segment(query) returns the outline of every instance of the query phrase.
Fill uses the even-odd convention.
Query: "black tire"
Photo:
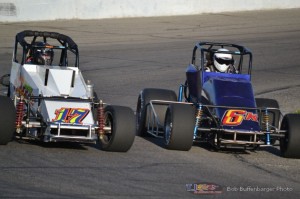
[[[288,114],[284,116],[284,117],[281,124],[281,130],[285,130],[287,131],[285,135],[285,137],[280,139],[280,150],[283,156],[287,158],[300,158],[300,114]]]
[[[110,127],[111,131],[109,132],[104,134],[104,138],[100,140],[101,144],[101,148],[106,151],[123,152],[124,152],[128,151],[131,147],[134,141],[135,135],[135,118],[133,110],[128,107],[118,106],[109,106],[105,107],[105,127]]]
[[[16,113],[15,108],[13,102],[10,98],[4,96],[0,96],[0,145],[5,145],[12,140],[13,136],[14,136],[15,126]]]
[[[171,90],[161,89],[149,88],[145,88],[147,89],[142,90],[139,95],[136,110],[136,131],[138,136],[142,136],[143,137],[147,135],[146,128],[146,122],[149,116],[149,114],[147,114],[147,105],[148,107],[150,101],[153,100],[177,101],[177,97],[175,92]],[[164,124],[164,120],[166,111],[167,110],[167,106],[163,105],[154,105],[155,110],[158,115],[161,124]]]
[[[167,149],[175,150],[179,150],[186,151],[190,150],[193,144],[193,139],[195,123],[195,109],[192,105],[182,104],[170,104],[167,110],[165,118],[165,145]]]

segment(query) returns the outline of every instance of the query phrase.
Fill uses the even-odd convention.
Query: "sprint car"
[[[198,42],[193,49],[192,59],[186,70],[186,79],[185,83],[179,86],[178,98],[174,91],[165,89],[151,88],[146,88],[141,91],[138,97],[136,110],[137,130],[137,135],[142,136],[151,135],[155,137],[164,139],[164,143],[166,148],[174,150],[189,150],[192,146],[194,142],[206,143],[218,150],[227,147],[235,147],[256,149],[260,146],[280,144],[280,151],[284,157],[293,158],[300,158],[300,114],[289,114],[283,115],[280,111],[278,102],[274,99],[260,98],[255,98],[251,82],[252,58],[252,52],[244,46],[227,43],[205,42]],[[232,55],[235,61],[234,68],[235,73],[223,73],[207,71],[205,68],[209,62],[212,62],[212,56],[223,48],[228,49],[227,53]]]
[[[0,96],[0,144],[5,145],[14,138],[21,139],[35,139],[45,142],[69,142],[90,143],[99,144],[100,148],[107,151],[112,151],[125,152],[129,150],[133,143],[135,136],[135,118],[133,110],[128,107],[109,105],[100,100],[94,91],[92,82],[89,80],[85,81],[79,67],[79,52],[77,44],[68,36],[54,32],[47,32],[26,30],[16,34],[12,62],[11,73],[1,77],[1,84],[7,87],[7,95]],[[26,61],[28,56],[34,49],[41,48],[37,43],[38,41],[46,43],[46,47],[54,50],[54,56],[52,65],[40,65],[32,63]]]

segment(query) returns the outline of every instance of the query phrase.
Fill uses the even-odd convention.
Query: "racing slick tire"
[[[136,131],[138,136],[145,137],[147,134],[147,127],[146,120],[147,122],[149,116],[148,107],[150,100],[154,100],[177,101],[177,97],[175,92],[171,90],[163,89],[150,88],[146,88],[141,91],[139,95],[136,110]],[[154,105],[155,110],[159,119],[160,124],[164,125],[165,112],[166,114],[167,106],[165,105]]]
[[[9,98],[5,96],[0,96],[0,145],[5,145],[12,140],[13,136],[14,136],[15,126],[16,113],[14,105],[12,100]]]
[[[101,148],[106,151],[123,152],[128,151],[131,147],[134,141],[135,135],[135,118],[133,110],[128,107],[118,106],[106,106],[104,111],[105,115],[104,121],[105,127],[112,128],[108,133],[106,130],[102,139],[100,139],[101,144]]]
[[[284,137],[280,139],[280,150],[283,156],[287,158],[300,158],[300,114],[286,114],[283,119],[281,125],[281,130],[285,130],[288,132],[286,132]]]
[[[176,150],[186,151],[190,150],[193,144],[193,139],[195,123],[195,109],[192,105],[175,103],[174,104],[170,104],[167,110],[165,118],[165,145],[167,149]]]

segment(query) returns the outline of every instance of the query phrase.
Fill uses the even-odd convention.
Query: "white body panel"
[[[26,64],[22,65],[13,61],[12,66],[10,79],[11,85],[11,96],[13,97],[17,95],[16,90],[23,92],[27,97],[32,96],[40,96],[45,98],[40,100],[40,105],[37,100],[32,102],[30,108],[34,114],[38,112],[42,115],[43,121],[49,125],[51,123],[60,123],[66,125],[74,126],[74,125],[78,126],[82,125],[82,128],[86,128],[86,126],[94,126],[95,124],[91,110],[91,104],[84,100],[92,97],[89,89],[87,91],[87,86],[79,69],[75,67],[46,66],[40,65]],[[64,111],[64,116],[72,119],[70,121],[64,117],[57,120],[59,110]],[[68,97],[77,98],[76,102],[68,100]],[[53,100],[53,97],[61,97],[61,98]],[[73,111],[75,114],[70,113],[67,111]]]
[[[46,123],[53,122],[67,123],[72,124],[93,125],[94,121],[93,116],[91,111],[91,107],[90,103],[86,102],[80,102],[76,101],[76,102],[61,101],[43,100],[40,106],[40,112],[42,115]],[[73,113],[68,112],[68,110],[84,110],[86,111],[81,111],[81,113],[79,114],[75,112]],[[59,114],[63,115],[68,118],[63,118],[59,117]],[[68,122],[66,120],[71,119],[69,118],[73,117],[73,120],[72,120]],[[77,118],[77,122],[75,121]]]
[[[16,88],[24,87],[29,90],[30,93],[33,92],[32,95],[36,96],[40,95],[44,97],[57,96],[67,96],[81,98],[86,99],[91,97],[89,92],[87,91],[87,87],[85,82],[79,69],[75,67],[46,66],[26,64],[22,65],[14,62],[13,61],[10,80],[13,84],[11,89],[12,93]]]

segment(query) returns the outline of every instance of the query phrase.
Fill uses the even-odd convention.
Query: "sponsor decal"
[[[231,109],[225,112],[222,119],[222,123],[223,125],[232,126],[237,126],[241,124],[244,120],[258,122],[258,115],[252,112],[249,112],[245,110]]]
[[[218,194],[222,193],[223,188],[219,185],[214,183],[195,183],[193,184],[186,184],[186,190],[194,194]]]
[[[67,108],[63,107],[59,109],[56,109],[55,111],[55,115],[56,115],[55,119],[52,119],[53,122],[73,123],[74,124],[82,124],[82,122],[86,116],[87,116],[90,111],[89,109],[81,108]]]
[[[25,84],[22,85],[16,89],[16,90],[20,96],[25,96],[23,97],[28,98],[32,95],[33,89],[31,86],[25,83]]]

